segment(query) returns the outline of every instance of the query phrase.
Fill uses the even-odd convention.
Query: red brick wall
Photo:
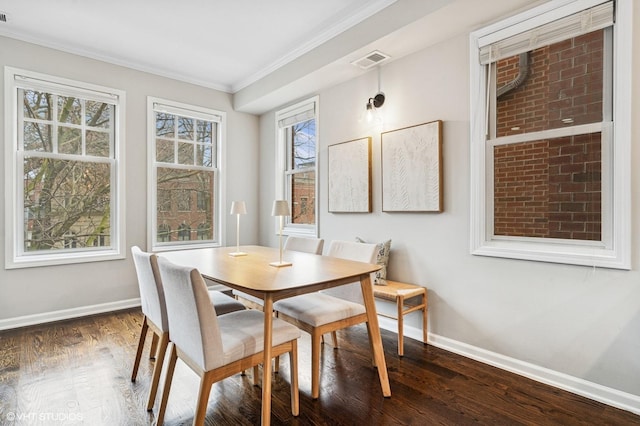
[[[600,133],[498,146],[494,148],[494,234],[501,235],[596,240],[601,240],[601,152]],[[530,52],[529,57],[530,74],[524,84],[501,97],[497,102],[496,136],[502,136],[602,121],[603,31],[597,31]],[[519,71],[518,55],[497,62],[497,88],[513,80]],[[562,121],[571,118],[570,124]]]

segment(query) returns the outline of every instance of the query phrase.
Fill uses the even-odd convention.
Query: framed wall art
[[[328,210],[333,213],[368,213],[372,211],[371,188],[371,137],[358,139],[328,146],[328,191],[329,195]]]
[[[442,120],[435,121],[386,132],[381,134],[382,190],[382,210],[388,212],[443,212],[442,187]]]

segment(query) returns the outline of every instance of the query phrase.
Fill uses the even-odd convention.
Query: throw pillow
[[[390,251],[391,239],[382,242],[377,244],[377,263],[382,268],[374,273],[374,285],[386,285],[387,269],[389,258]],[[362,243],[366,243],[366,241],[356,236],[356,241]]]

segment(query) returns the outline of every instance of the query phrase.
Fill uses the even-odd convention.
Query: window
[[[167,224],[160,224],[158,227],[158,241],[161,242],[169,242],[171,239],[171,229],[169,225]]]
[[[186,241],[191,240],[191,228],[185,223],[183,223],[179,225],[178,230],[178,240],[181,241]]]
[[[630,83],[630,24],[628,16],[631,2],[627,0],[610,1],[596,0],[556,0],[471,34],[471,99],[472,224],[471,248],[472,254],[626,269],[630,268],[630,126],[630,97],[627,89]]]
[[[6,178],[8,207],[6,211],[6,269],[116,259],[125,257],[122,184],[124,173],[120,158],[124,143],[122,126],[124,113],[125,95],[122,91],[13,68],[5,67]]]
[[[317,116],[318,98],[315,97],[279,111],[276,115],[277,134],[276,165],[278,172],[276,180],[276,198],[288,200],[292,216],[288,218],[283,232],[288,235],[306,235],[317,236],[317,211],[316,195],[318,190],[317,171]]]
[[[198,225],[197,232],[197,236],[198,240],[206,240],[211,238],[210,235],[210,229],[211,231],[209,224],[205,223],[202,223]]]
[[[185,244],[207,246],[220,246],[220,233],[222,216],[220,212],[220,191],[222,178],[219,161],[224,131],[225,113],[204,108],[148,97],[149,151],[151,168],[149,181],[151,184],[149,206],[151,247],[157,250]],[[177,230],[175,236],[171,237],[171,229]],[[192,233],[192,228],[198,231]]]

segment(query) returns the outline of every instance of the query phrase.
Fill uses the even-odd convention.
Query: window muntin
[[[182,104],[150,98],[149,103],[151,121],[153,125],[152,137],[150,142],[153,168],[153,177],[151,223],[162,223],[162,228],[152,224],[152,238],[151,245],[157,249],[186,244],[220,245],[220,227],[219,200],[220,176],[218,155],[222,134],[223,113]],[[171,228],[176,231],[168,232]]]
[[[623,88],[630,83],[631,75],[628,54],[630,46],[629,0],[617,0],[615,26],[613,26],[613,3],[593,0],[577,0],[571,3],[554,1],[471,34],[471,84],[472,112],[471,155],[472,159],[471,248],[473,254],[628,269],[630,263],[629,160],[629,137],[630,97]],[[509,121],[499,109],[500,97],[496,101],[498,89],[505,83],[500,81],[501,62],[510,60],[514,67],[531,44],[535,44],[531,56],[553,48],[568,47],[567,51],[556,58],[565,61],[572,52],[571,63],[556,64],[548,76],[558,70],[571,74],[572,86],[560,81],[548,84],[556,98],[545,101],[532,95],[527,101],[532,105],[546,104],[546,118],[536,121],[531,105],[523,108],[520,122]],[[541,189],[539,181],[545,174],[552,178],[544,186],[556,186],[556,193],[547,190],[546,218],[532,213],[539,222],[548,221],[549,227],[541,233],[533,227],[527,232],[506,227],[499,216],[508,201],[516,204]],[[526,160],[524,151],[506,161],[514,175],[511,182],[498,182],[503,176],[504,151],[519,148],[533,151]],[[564,154],[551,159],[558,164],[537,164],[538,171],[529,171],[524,179],[515,179],[515,169],[525,177],[525,168],[533,169],[550,146]],[[506,200],[504,190],[509,185],[521,185],[520,199]],[[573,181],[565,181],[566,173],[558,174],[558,169],[571,172]],[[539,199],[533,199],[530,206],[534,210]],[[554,65],[552,59],[546,65]],[[545,33],[551,27],[554,31]]]
[[[276,113],[278,131],[277,138],[277,165],[279,172],[276,182],[276,198],[288,200],[290,204],[291,216],[287,218],[284,231],[286,234],[317,235],[317,206],[316,197],[318,184],[317,179],[317,154],[318,150],[317,127],[317,97],[299,103]]]
[[[7,210],[7,235],[6,268],[13,268],[120,258],[124,256],[121,234],[125,226],[120,222],[122,204],[119,183],[122,175],[118,157],[123,142],[120,138],[123,92],[22,70],[5,67],[7,142],[7,188],[13,188],[9,193],[14,207]]]

